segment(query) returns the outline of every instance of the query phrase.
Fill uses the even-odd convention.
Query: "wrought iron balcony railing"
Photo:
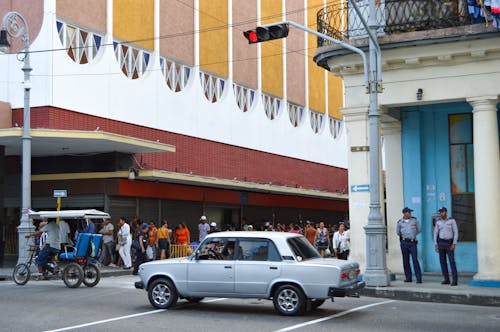
[[[437,29],[461,26],[493,20],[493,26],[498,27],[497,23],[500,18],[490,14],[487,8],[482,8],[489,20],[483,18],[478,20],[475,16],[474,9],[468,2],[474,0],[380,0],[376,2],[377,12],[377,20],[379,24],[378,35],[388,35],[398,33]],[[317,27],[318,31],[337,39],[345,41],[349,39],[366,38],[366,32],[357,13],[352,6],[351,1],[356,1],[364,18],[368,20],[369,9],[367,0],[348,0],[335,3],[324,8],[317,12]],[[322,38],[318,38],[318,47],[330,43]]]

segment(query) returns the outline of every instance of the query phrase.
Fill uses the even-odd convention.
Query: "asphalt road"
[[[192,304],[179,300],[178,305],[170,310],[155,310],[148,302],[145,291],[135,289],[132,284],[138,278],[130,276],[103,278],[95,288],[81,287],[77,289],[66,288],[61,280],[55,281],[30,281],[26,286],[18,286],[10,281],[0,282],[0,331],[174,331],[178,332],[185,331],[318,331],[437,331],[500,331],[500,309],[496,307],[488,307],[399,301],[373,298],[358,298],[336,299],[335,303],[327,302],[319,309],[300,317],[284,317],[275,313],[271,301],[261,300],[209,298],[198,304]]]

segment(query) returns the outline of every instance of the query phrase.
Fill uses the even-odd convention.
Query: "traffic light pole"
[[[351,45],[291,21],[280,22],[263,26],[268,27],[280,24],[286,24],[324,39],[360,55],[363,61],[364,80],[369,94],[370,107],[369,112],[369,124],[370,130],[369,134],[370,152],[370,210],[367,224],[364,228],[366,237],[366,268],[363,278],[367,286],[388,286],[390,283],[386,266],[386,254],[385,247],[386,227],[382,221],[380,198],[380,116],[378,108],[378,93],[382,93],[382,77],[381,50],[376,37],[378,27],[376,16],[375,0],[370,0],[369,6],[369,23],[364,19],[355,1],[351,2],[369,36],[369,64],[364,51]]]

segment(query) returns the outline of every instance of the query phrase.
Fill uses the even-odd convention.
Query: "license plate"
[[[355,279],[356,277],[356,271],[350,271],[349,274],[349,279]]]

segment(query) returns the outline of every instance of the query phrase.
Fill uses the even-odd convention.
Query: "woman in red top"
[[[190,242],[190,233],[187,227],[182,223],[180,223],[177,228],[175,232],[176,244],[189,244]]]

